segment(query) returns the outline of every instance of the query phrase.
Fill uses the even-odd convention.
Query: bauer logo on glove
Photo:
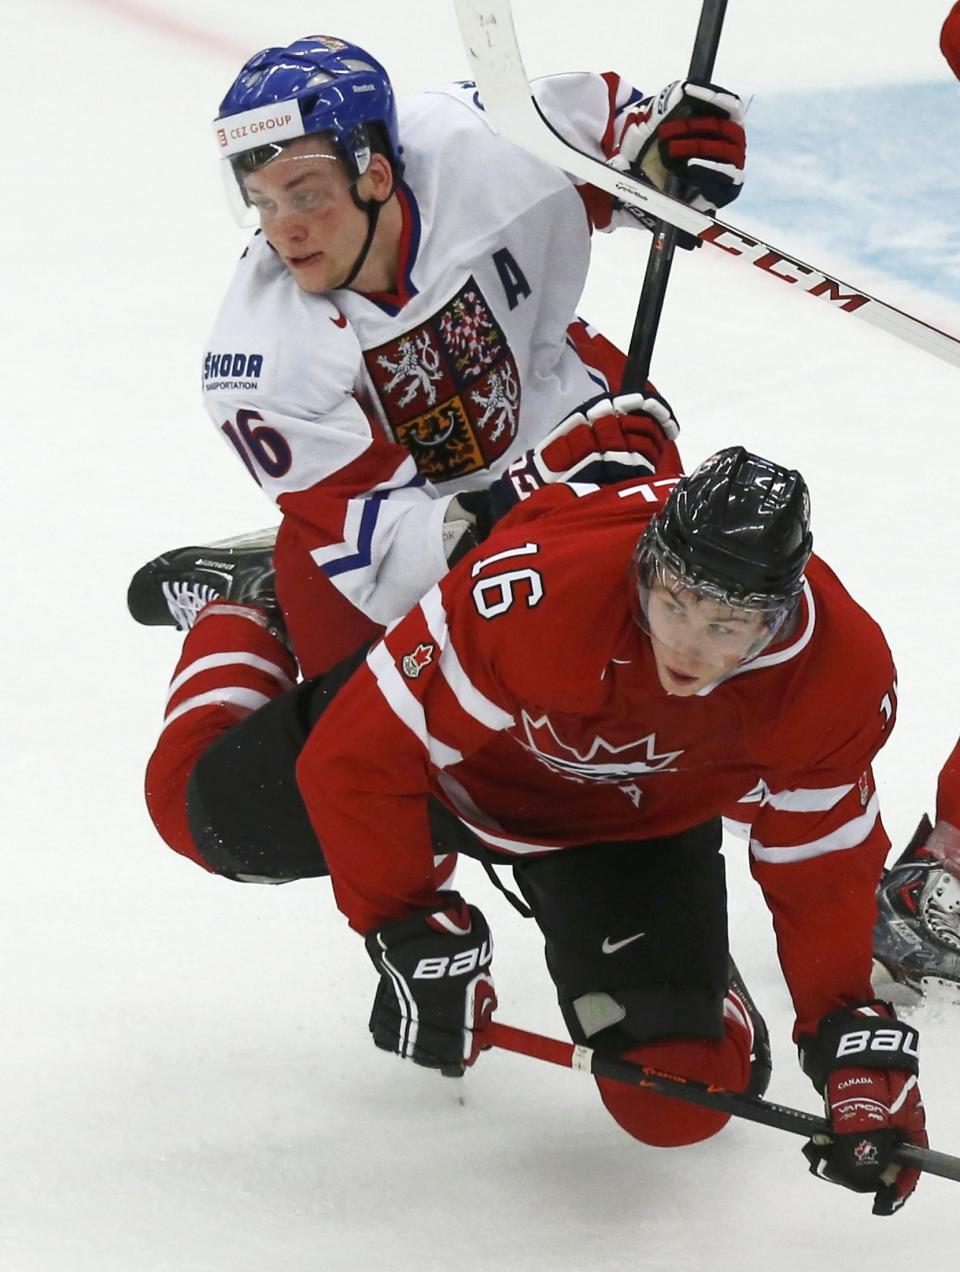
[[[483,1028],[498,1003],[491,974],[492,940],[484,915],[453,892],[443,892],[444,908],[389,923],[366,935],[366,948],[381,977],[375,996],[369,1027],[376,1046],[427,1067],[439,1069],[445,1076],[459,1077],[489,1044],[484,1041]]]
[[[817,1134],[802,1149],[813,1175],[857,1192],[874,1193],[873,1214],[890,1216],[902,1207],[915,1189],[920,1173],[916,1168],[902,1166],[893,1159],[894,1148],[903,1143],[927,1148],[924,1109],[918,1085],[918,1032],[898,1021],[890,1004],[876,1001],[831,1012],[821,1022],[816,1036],[799,1040],[803,1067],[823,1097],[831,1135]]]

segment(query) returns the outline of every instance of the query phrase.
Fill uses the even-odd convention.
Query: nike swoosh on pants
[[[610,954],[639,939],[645,935],[644,931],[612,943],[609,937],[605,938],[601,946],[603,954]]]

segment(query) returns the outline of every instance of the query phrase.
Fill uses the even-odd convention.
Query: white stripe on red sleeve
[[[399,720],[415,735],[427,752],[431,762],[436,768],[441,769],[460,762],[463,757],[459,751],[434,737],[429,730],[424,709],[401,676],[386,645],[380,642],[369,653],[366,661],[377,682],[385,700]]]
[[[753,804],[767,805],[780,811],[789,812],[819,812],[828,811],[837,805],[854,787],[853,783],[827,788],[797,788],[780,791],[771,791],[764,782],[760,781],[753,789],[738,802],[738,806]]]
[[[188,712],[206,706],[230,706],[241,709],[243,714],[248,714],[265,705],[272,700],[269,696],[254,690],[236,686],[227,688],[219,688],[187,699],[167,715],[164,722],[164,730]]]
[[[294,683],[282,668],[276,663],[249,652],[234,650],[205,656],[193,661],[175,676],[170,685],[167,699],[168,705],[183,685],[189,680],[207,671],[220,667],[242,664],[266,673],[276,680],[282,689],[286,690],[292,688]]]
[[[502,731],[514,725],[514,718],[484,695],[472,682],[463,667],[451,641],[441,594],[439,587],[435,587],[419,602],[429,633],[441,650],[440,669],[457,700],[465,712],[481,724],[493,731]]]
[[[875,792],[862,814],[844,823],[826,835],[805,843],[778,846],[762,843],[755,838],[751,839],[750,848],[752,855],[759,860],[774,863],[784,863],[800,861],[827,854],[857,847],[865,841],[873,829],[879,817],[879,799]]]

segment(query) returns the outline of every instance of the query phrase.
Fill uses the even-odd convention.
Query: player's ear
[[[361,197],[365,199],[371,198],[378,202],[385,203],[393,191],[395,180],[392,165],[385,155],[375,152],[371,156],[369,165],[366,172],[361,180]]]

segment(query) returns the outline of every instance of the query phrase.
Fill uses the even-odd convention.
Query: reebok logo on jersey
[[[601,948],[603,953],[608,955],[614,953],[644,936],[646,932],[640,932],[618,941],[611,941],[609,937],[604,938]]]

